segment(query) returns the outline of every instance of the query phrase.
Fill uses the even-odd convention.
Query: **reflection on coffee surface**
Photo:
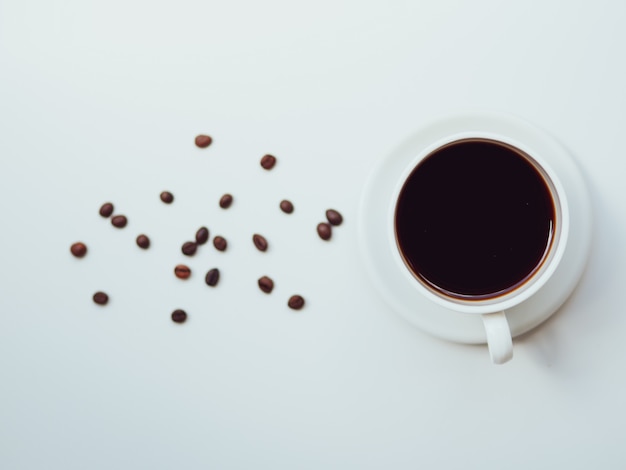
[[[493,140],[472,138],[452,142],[437,149],[420,162],[407,179],[399,194],[395,215],[395,228],[398,246],[404,260],[418,279],[441,294],[461,299],[480,300],[505,294],[524,284],[539,269],[550,250],[555,228],[555,205],[548,184],[532,159],[523,152],[507,144]]]

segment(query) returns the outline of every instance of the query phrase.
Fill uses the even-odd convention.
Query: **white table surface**
[[[626,467],[623,427],[626,420],[626,317],[623,312],[626,273],[624,189],[625,185],[626,69],[624,60],[626,4],[620,0],[590,2],[477,0],[253,2],[111,0],[107,2],[0,0],[0,469],[305,469],[526,468],[619,469]],[[438,115],[470,106],[513,113],[549,131],[572,151],[587,177],[595,216],[591,257],[579,287],[562,309],[540,328],[515,340],[515,359],[503,367],[490,364],[485,347],[452,344],[424,334],[390,310],[366,278],[357,250],[356,209],[368,170],[406,136]],[[229,250],[221,254],[207,245],[189,263],[195,273],[187,283],[173,278],[172,267],[183,260],[178,248],[201,224],[229,238]],[[316,237],[315,226],[330,206],[342,211],[346,219],[327,244]],[[100,204],[110,199],[130,220],[128,227],[118,231],[97,214]],[[272,246],[264,255],[253,249],[250,238],[255,231],[266,234]],[[223,272],[218,288],[208,289],[201,274],[215,265]],[[277,285],[269,297],[256,288],[256,278],[270,273]],[[297,313],[286,308],[286,299],[296,291],[306,297],[306,308]],[[69,255],[69,245],[83,239],[91,251],[82,261]],[[151,235],[154,247],[144,253],[133,244],[140,231]],[[203,131],[215,138],[208,150],[197,150],[192,139]],[[257,163],[265,152],[277,155],[278,165],[267,173]],[[174,308],[187,309],[189,322],[176,326],[168,317]],[[236,203],[226,212],[217,207],[218,197],[232,191]],[[297,210],[289,217],[276,208],[281,198],[292,199]],[[90,300],[100,288],[112,296],[104,309]],[[170,189],[177,199],[170,207],[157,200],[161,190]]]

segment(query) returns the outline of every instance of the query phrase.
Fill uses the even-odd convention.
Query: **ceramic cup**
[[[518,142],[505,135],[474,131],[467,133],[457,133],[435,142],[423,149],[405,169],[399,177],[391,199],[387,216],[387,226],[391,232],[388,237],[397,268],[419,294],[446,309],[463,314],[481,316],[492,361],[497,364],[505,363],[513,357],[512,336],[507,319],[506,311],[529,299],[545,285],[557,270],[567,246],[570,227],[568,199],[559,177],[542,157],[525,148],[523,142]],[[406,250],[399,239],[397,218],[400,198],[403,190],[414,173],[420,171],[424,162],[439,158],[443,149],[457,148],[459,167],[462,161],[472,157],[463,153],[469,145],[481,145],[486,148],[503,149],[517,159],[523,160],[522,164],[533,170],[535,175],[543,181],[546,192],[546,199],[550,201],[552,208],[549,233],[542,256],[520,280],[507,288],[477,295],[463,295],[442,289],[416,271],[415,265],[408,260]],[[419,191],[422,199],[437,198],[436,194],[445,194],[446,202],[458,200],[461,207],[463,199],[469,197],[454,183],[442,178],[443,189],[439,183],[431,196],[426,189]],[[450,244],[461,244],[464,238],[469,237],[471,228],[461,224],[462,229],[455,232],[450,238]],[[503,173],[487,168],[488,178],[481,183],[496,186],[498,178],[504,178]],[[452,257],[447,262],[445,270],[468,269],[460,263],[468,261]],[[418,209],[412,210],[410,201],[402,203],[410,206],[402,213],[409,213],[418,220],[422,214]],[[422,240],[417,250],[421,253],[427,253],[433,248]],[[452,211],[446,218],[454,217],[461,218],[463,214]],[[447,166],[444,171],[454,173],[455,168]],[[482,269],[479,265],[469,269]],[[427,201],[419,207],[428,206]],[[463,186],[467,192],[469,184]],[[513,173],[514,180],[518,173]],[[527,242],[522,238],[522,244]]]
[[[468,110],[432,118],[376,160],[364,185],[358,211],[358,242],[363,269],[372,283],[371,287],[383,298],[390,309],[424,332],[447,341],[468,344],[488,344],[495,362],[502,363],[512,356],[511,339],[535,329],[554,314],[572,294],[584,272],[591,246],[593,221],[590,198],[583,175],[568,149],[546,131],[525,120],[509,114],[484,110]],[[489,139],[509,145],[528,156],[544,180],[554,203],[555,223],[554,235],[548,253],[537,270],[516,289],[507,290],[504,294],[471,302],[458,301],[424,285],[414,271],[404,261],[396,239],[394,215],[402,187],[415,168],[436,149],[462,139]]]

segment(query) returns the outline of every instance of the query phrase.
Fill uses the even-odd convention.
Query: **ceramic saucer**
[[[530,298],[506,311],[507,317],[513,337],[523,334],[545,321],[561,306],[573,291],[585,267],[591,240],[591,209],[586,185],[578,168],[567,150],[543,130],[521,119],[505,114],[485,112],[469,112],[439,119],[416,131],[375,165],[364,187],[359,209],[359,246],[363,261],[374,285],[392,309],[421,329],[437,337],[463,343],[486,343],[486,337],[481,316],[455,312],[438,305],[419,293],[395,261],[395,245],[389,225],[389,215],[395,204],[394,193],[403,176],[409,171],[417,156],[436,143],[460,134],[496,135],[518,143],[532,155],[540,155],[559,178],[569,205],[570,219],[570,231],[565,250],[559,266],[545,285]]]

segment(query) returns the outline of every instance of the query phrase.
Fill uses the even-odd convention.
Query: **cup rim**
[[[434,141],[422,149],[404,169],[397,181],[389,204],[387,224],[388,230],[388,238],[392,244],[392,251],[396,265],[415,288],[423,295],[432,301],[448,309],[462,313],[479,314],[492,313],[509,309],[523,302],[534,295],[553,275],[560,262],[566,247],[569,233],[569,213],[566,195],[560,180],[542,154],[524,143],[505,134],[493,132],[473,130],[451,133]],[[397,238],[395,223],[395,217],[398,198],[407,179],[420,163],[435,151],[446,145],[459,141],[472,139],[494,141],[513,148],[517,152],[523,154],[540,173],[544,179],[551,193],[555,209],[555,231],[546,254],[539,265],[520,284],[509,291],[484,298],[465,299],[446,295],[429,286],[410,269],[400,249]]]

